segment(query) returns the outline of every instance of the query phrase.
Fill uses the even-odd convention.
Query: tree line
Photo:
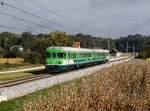
[[[33,34],[30,32],[24,32],[21,34],[17,34],[9,32],[4,32],[0,33],[0,56],[7,57],[11,56],[10,57],[14,56],[15,57],[24,57],[27,62],[36,63],[44,63],[45,59],[45,50],[47,47],[54,46],[73,46],[73,43],[76,42],[76,41],[81,43],[81,47],[86,48],[95,48],[110,49],[115,48],[121,51],[125,52],[127,47],[127,42],[128,44],[129,51],[132,51],[132,47],[134,43],[135,51],[141,51],[145,49],[145,47],[149,45],[150,41],[150,37],[141,35],[140,34],[130,35],[126,36],[128,37],[121,37],[117,39],[108,38],[102,37],[93,37],[92,35],[82,34],[80,33],[75,35],[71,35],[64,33],[66,32],[61,32],[55,31],[57,32],[52,32],[48,34],[42,34],[44,33],[37,34]],[[14,46],[15,45],[19,45],[23,47],[24,48],[24,52],[22,53],[15,51],[10,51],[10,47]],[[109,42],[109,46],[108,44]]]
[[[125,37],[121,37],[117,39],[116,40],[116,47],[119,51],[126,52],[127,50],[127,45],[128,47],[128,51],[130,52],[135,51],[133,52],[137,52],[139,53],[138,58],[140,58],[145,59],[150,57],[150,36],[148,36],[140,34],[136,34],[134,35],[129,35]]]

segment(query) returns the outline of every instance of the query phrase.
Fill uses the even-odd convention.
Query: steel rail
[[[29,76],[27,77],[15,80],[13,80],[1,83],[0,86],[0,88],[9,87],[21,84],[30,82],[42,79],[47,78],[53,76],[51,75],[41,74],[39,75]]]

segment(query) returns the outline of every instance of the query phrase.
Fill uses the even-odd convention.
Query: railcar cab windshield
[[[55,53],[54,52],[50,53],[47,53],[47,57],[50,58],[65,58],[65,53],[59,52]]]

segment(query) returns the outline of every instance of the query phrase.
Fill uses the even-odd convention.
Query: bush
[[[25,62],[32,63],[32,64],[36,64],[40,62],[40,61],[39,57],[40,59],[40,54],[37,52],[25,52],[23,56],[23,57],[25,60]]]
[[[146,59],[148,56],[146,51],[141,51],[143,52],[140,52],[137,58]]]
[[[144,48],[143,51],[140,52],[138,56],[138,58],[145,59],[150,57],[150,46],[148,46]]]
[[[6,53],[6,51],[4,50],[0,50],[0,57],[3,57]]]

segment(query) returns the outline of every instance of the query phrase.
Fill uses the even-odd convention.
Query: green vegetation
[[[150,46],[148,44],[145,48],[144,46],[144,49],[139,53],[138,58],[146,59],[150,57]]]
[[[0,57],[4,57],[2,56],[6,54],[6,51],[5,51],[1,49],[0,50]]]
[[[50,39],[51,38],[54,43],[54,45],[59,46],[72,46],[73,42],[73,40],[68,37],[68,34],[67,36],[65,32],[51,32],[49,35]]]
[[[16,73],[14,74],[0,74],[0,83],[5,82],[11,80],[13,80],[25,77],[33,75],[32,73]]]
[[[26,52],[28,53],[24,53],[23,56],[25,60],[25,62],[33,64],[37,64],[40,63],[40,54],[37,52]]]
[[[25,96],[18,98],[8,101],[0,103],[0,111],[15,111],[19,109],[23,109],[25,103],[26,104],[27,104],[33,101],[35,101],[41,98],[41,97],[44,98],[42,97],[46,98],[50,96],[52,96],[59,95],[63,90],[64,92],[64,88],[67,87],[73,88],[74,87],[79,87],[79,83],[80,84],[82,79],[78,79],[78,80],[71,81],[69,82],[65,82],[65,83],[53,86],[53,87],[42,90],[39,91],[31,94],[29,94]]]
[[[4,63],[6,64],[1,64],[0,67],[0,71],[8,70],[10,68],[15,68],[27,65],[25,64],[14,64]]]
[[[107,49],[107,44],[108,40],[107,38],[103,38],[93,37],[89,35],[80,34],[72,35],[68,35],[64,32],[52,32],[48,34],[39,34],[35,35],[29,32],[25,32],[19,35],[12,33],[6,32],[2,32],[4,33],[0,33],[0,47],[2,48],[1,51],[0,56],[7,57],[22,57],[26,59],[24,60],[30,63],[33,63],[34,60],[36,64],[37,63],[45,63],[45,51],[47,47],[54,46],[73,46],[74,41],[78,41],[81,42],[81,47],[87,48],[91,48],[96,47]],[[24,51],[22,54],[21,52],[19,53],[15,51],[9,51],[10,47],[14,46],[12,45],[18,45],[23,46],[24,50]],[[109,39],[110,43],[110,48],[114,48],[115,46],[115,42],[113,39]],[[31,59],[30,58],[34,56],[31,55],[35,55],[38,57],[31,61]]]
[[[121,37],[117,39],[113,39],[105,37],[95,37],[91,35],[85,34],[80,33],[75,35],[69,35],[64,32],[60,32],[56,31],[57,32],[51,32],[48,34],[33,34],[30,32],[25,32],[21,34],[16,34],[8,32],[6,32],[0,33],[0,57],[24,57],[24,55],[33,54],[33,53],[37,55],[38,57],[39,58],[35,58],[36,63],[45,63],[45,50],[47,47],[54,46],[73,46],[73,43],[76,41],[81,43],[81,47],[86,48],[99,48],[108,49],[108,40],[109,42],[110,49],[115,48],[119,50],[119,51],[126,52],[127,48],[127,42],[128,44],[128,51],[131,52],[133,51],[133,44],[134,46],[134,51],[138,52],[143,51],[145,46],[149,45],[150,41],[150,36],[145,36],[140,34],[130,35],[123,37]],[[13,45],[18,45],[23,46],[24,50],[24,52],[23,53],[9,50]],[[28,62],[32,63],[34,62],[29,60],[30,56],[32,55],[29,55],[29,57],[25,56]]]
[[[121,37],[117,39],[116,40],[116,45],[115,45],[117,49],[119,49],[121,51],[126,52],[127,48],[127,42],[128,44],[128,51],[131,52],[133,51],[133,44],[134,46],[134,51],[138,52],[143,50],[143,48],[149,45],[150,41],[150,36],[145,36],[140,34],[136,34],[134,35],[129,35],[125,37]]]
[[[26,96],[22,97],[6,102],[4,102],[0,103],[0,110],[5,111],[41,111],[67,111],[78,110],[82,111],[84,110],[89,111],[103,110],[103,111],[107,110],[109,111],[114,110],[131,111],[148,111],[150,107],[150,103],[149,105],[150,99],[149,95],[150,93],[150,74],[149,76],[150,71],[149,69],[150,63],[140,60],[135,60],[130,62],[119,65],[114,66],[110,68],[102,70],[93,75],[72,81],[58,85],[54,86],[51,88],[46,89],[30,94]]]

